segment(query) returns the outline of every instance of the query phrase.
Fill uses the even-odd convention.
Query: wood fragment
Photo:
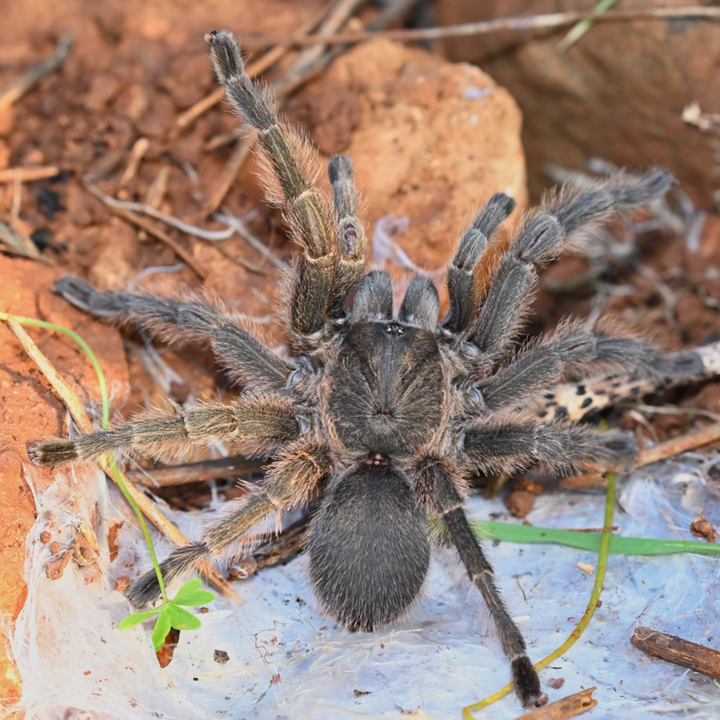
[[[10,107],[37,85],[42,78],[60,68],[69,54],[73,44],[73,38],[71,34],[66,34],[60,38],[53,53],[28,70],[0,92],[0,113]]]
[[[267,463],[255,460],[247,460],[241,457],[230,457],[193,463],[189,463],[150,470],[131,470],[126,475],[134,482],[149,487],[164,487],[203,482],[213,479],[228,477],[235,477],[254,472],[261,472]]]
[[[8,316],[7,325],[28,355],[38,367],[69,411],[81,432],[85,434],[93,432],[93,426],[85,410],[71,386],[64,379],[24,329],[12,316]],[[174,544],[180,546],[190,544],[189,540],[167,519],[153,502],[118,470],[128,490],[145,517]],[[232,597],[237,601],[242,602],[230,585],[218,571],[208,563],[198,567],[208,580],[221,592]],[[115,481],[115,476],[104,456],[99,463],[106,474]]]
[[[355,44],[381,37],[397,41],[428,41],[462,37],[470,37],[503,31],[519,33],[552,29],[569,26],[582,21],[601,23],[643,21],[666,21],[682,19],[715,21],[720,20],[720,8],[695,6],[616,10],[608,12],[586,11],[568,11],[538,15],[516,16],[440,27],[348,32],[323,37],[315,35],[285,37],[246,35],[245,42],[255,48],[278,46],[304,47],[321,41],[326,45]]]
[[[84,181],[83,186],[95,197],[102,202],[114,214],[148,233],[172,249],[175,254],[186,263],[201,280],[205,280],[206,272],[197,262],[190,252],[169,235],[149,221],[132,211],[118,206],[107,201],[108,196],[97,187],[91,183]]]
[[[309,524],[310,516],[306,515],[288,527],[280,534],[272,538],[269,543],[258,547],[253,553],[253,559],[255,563],[255,575],[262,569],[285,564],[299,555],[303,550]]]
[[[163,165],[158,172],[148,191],[146,201],[147,205],[156,209],[159,209],[165,197],[169,175],[169,166]]]
[[[40,166],[38,167],[25,167],[7,168],[0,171],[0,183],[21,182],[31,182],[56,177],[60,172],[60,168],[56,166]]]
[[[10,254],[38,261],[48,265],[53,265],[52,260],[40,252],[30,238],[23,232],[19,232],[19,229],[13,223],[9,224],[0,221],[0,250]]]
[[[127,188],[135,178],[138,172],[141,163],[150,146],[150,142],[148,138],[144,137],[140,137],[134,144],[130,154],[127,166],[121,178],[119,185],[120,188]]]
[[[644,626],[636,627],[631,640],[632,644],[641,651],[652,656],[690,669],[720,679],[720,652],[714,649]]]
[[[606,480],[603,474],[598,472],[589,472],[558,480],[558,487],[561,489],[589,489],[602,488],[606,487]]]
[[[597,706],[598,702],[592,697],[592,693],[598,688],[592,687],[582,691],[524,714],[515,720],[566,720],[582,714]]]
[[[720,423],[713,423],[697,430],[669,440],[653,447],[639,452],[635,467],[642,467],[713,442],[720,440]]]
[[[206,217],[211,215],[219,209],[228,193],[232,187],[242,167],[251,154],[256,142],[257,135],[254,131],[243,140],[234,148],[232,153],[225,165],[211,193],[204,206],[203,211]]]

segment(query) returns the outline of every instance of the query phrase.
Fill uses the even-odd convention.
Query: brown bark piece
[[[516,720],[565,720],[582,714],[597,706],[598,702],[592,697],[592,693],[598,688],[592,687],[580,692],[519,716]]]
[[[702,673],[715,678],[720,678],[720,655],[718,651],[648,627],[642,626],[636,628],[631,639],[633,645],[647,654]]]

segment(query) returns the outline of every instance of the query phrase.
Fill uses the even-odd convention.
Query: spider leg
[[[347,297],[357,285],[362,275],[365,265],[366,236],[364,228],[357,215],[357,196],[354,181],[353,162],[348,156],[332,156],[328,163],[329,176],[332,187],[339,249],[339,256],[332,310],[332,315],[337,318],[343,314]]]
[[[283,390],[293,368],[285,359],[273,352],[248,329],[222,310],[196,300],[185,301],[139,293],[126,293],[98,292],[82,279],[66,276],[57,283],[54,290],[75,306],[95,316],[118,323],[130,322],[162,340],[186,342],[209,341],[214,353],[235,379],[253,389],[272,390]]]
[[[573,474],[588,470],[610,470],[624,473],[631,469],[637,452],[637,447],[633,437],[627,433],[598,431],[584,426],[558,422],[546,424],[529,421],[500,421],[471,425],[466,431],[463,448],[476,469],[483,472],[509,472],[536,464],[558,473]]]
[[[647,342],[619,334],[613,327],[606,324],[593,329],[576,324],[568,324],[543,342],[532,344],[489,378],[478,383],[477,388],[482,393],[486,413],[510,406],[524,407],[533,401],[538,394],[559,382],[568,371],[585,374],[611,368],[633,372],[634,377],[670,378],[687,375],[688,358],[661,353]]]
[[[325,448],[309,441],[300,440],[287,448],[268,470],[265,481],[258,491],[249,497],[227,503],[220,517],[210,526],[196,543],[176,549],[160,565],[166,583],[189,571],[199,563],[232,549],[237,552],[238,546],[247,541],[251,531],[271,513],[296,507],[307,503],[312,494],[327,476],[330,470],[330,462]],[[133,604],[140,607],[157,600],[161,593],[154,570],[150,570],[131,585],[126,593]]]
[[[154,409],[140,414],[115,429],[86,435],[76,440],[51,439],[31,444],[29,448],[30,459],[37,465],[57,465],[78,460],[93,458],[108,452],[124,449],[157,459],[187,458],[193,445],[206,445],[215,439],[225,442],[236,454],[270,456],[283,446],[299,436],[299,429],[291,400],[279,395],[245,395],[226,405],[212,399],[194,407],[183,408],[176,406],[164,410]]]
[[[451,539],[465,567],[471,581],[481,593],[497,629],[503,651],[510,660],[516,691],[524,706],[541,706],[548,700],[541,691],[539,678],[526,652],[526,644],[521,632],[510,615],[495,583],[494,571],[483,550],[482,546],[473,533],[463,508],[463,499],[457,488],[458,472],[448,460],[429,457],[419,463],[417,471],[418,495],[432,512],[442,517],[449,531]]]
[[[239,48],[231,33],[221,30],[206,35],[218,80],[225,86],[227,99],[233,108],[247,123],[258,131],[259,150],[268,201],[282,208],[293,237],[303,248],[303,252],[295,263],[292,274],[289,302],[289,321],[291,329],[301,336],[311,335],[322,328],[329,315],[336,286],[336,256],[338,246],[335,223],[329,201],[314,185],[317,161],[314,151],[297,132],[278,118],[275,102],[266,89],[254,84],[246,74]]]
[[[480,352],[479,362],[482,370],[488,370],[514,339],[530,302],[537,277],[536,266],[545,264],[553,260],[566,248],[579,243],[587,233],[614,213],[639,207],[667,192],[675,183],[674,178],[665,170],[657,169],[638,177],[620,175],[595,184],[590,188],[582,190],[564,188],[557,196],[546,201],[539,212],[529,214],[524,220],[516,237],[500,264],[469,336],[469,340]]]
[[[445,329],[453,334],[465,331],[473,318],[477,298],[475,268],[486,249],[490,238],[497,228],[511,213],[515,206],[515,200],[501,193],[496,193],[489,200],[472,225],[465,233],[458,244],[453,258],[448,267],[447,282],[449,298],[449,310],[442,324]]]

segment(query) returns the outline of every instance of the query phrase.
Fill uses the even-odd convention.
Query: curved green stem
[[[65,334],[78,344],[88,357],[96,373],[99,386],[102,408],[102,424],[105,429],[110,429],[110,407],[107,386],[101,366],[94,353],[84,339],[71,329],[51,323],[36,319],[12,315],[13,319],[21,325],[38,327]],[[148,528],[142,513],[128,489],[123,477],[110,453],[106,457],[108,465],[115,480],[123,495],[137,516],[148,548],[164,602],[169,602],[162,574]],[[0,313],[0,321],[6,321],[10,315],[6,313]]]

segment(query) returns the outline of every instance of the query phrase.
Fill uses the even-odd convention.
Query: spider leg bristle
[[[439,307],[439,299],[437,290],[430,279],[422,276],[415,276],[410,283],[405,295],[398,316],[401,322],[411,325],[416,325],[426,330],[434,330],[437,324]]]
[[[48,440],[31,442],[27,446],[28,456],[33,464],[39,466],[56,466],[72,462],[78,459],[77,447],[73,441],[62,439],[52,439]]]
[[[202,543],[197,543],[175,549],[160,565],[160,569],[165,584],[169,584],[174,579],[192,570],[199,561],[207,557],[209,553],[208,548]],[[157,601],[161,595],[160,587],[156,573],[153,568],[131,584],[126,592],[126,596],[135,607],[141,608]]]
[[[492,196],[476,219],[472,227],[465,232],[457,246],[454,256],[448,268],[447,284],[450,304],[447,316],[443,322],[443,326],[452,333],[457,333],[466,329],[475,311],[475,303],[477,291],[475,269],[480,259],[486,250],[490,239],[498,227],[512,212],[515,206],[515,200],[502,193],[497,193]]]

